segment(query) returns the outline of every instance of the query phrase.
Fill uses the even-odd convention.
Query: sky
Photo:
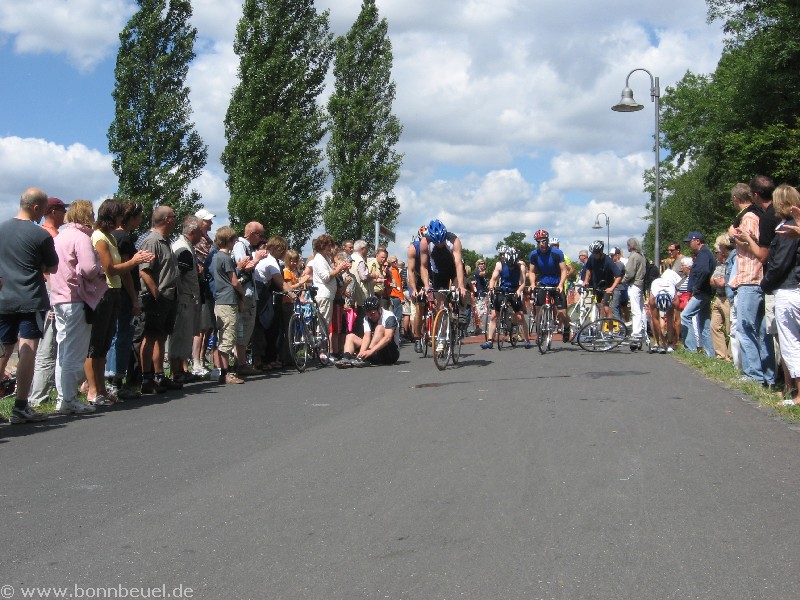
[[[394,111],[404,128],[397,150],[405,155],[395,192],[402,208],[390,254],[402,254],[419,226],[436,217],[461,237],[464,247],[492,257],[497,243],[513,231],[525,232],[530,243],[535,229],[547,229],[573,258],[593,240],[611,238],[611,245],[624,247],[628,237],[641,237],[646,229],[643,171],[653,166],[654,106],[650,98],[650,76],[642,70],[631,74],[630,85],[643,110],[635,113],[612,112],[630,71],[643,68],[659,79],[662,94],[688,71],[707,74],[715,69],[723,48],[720,23],[707,24],[704,0],[617,0],[612,3],[593,0],[377,0],[380,16],[387,18],[394,56],[393,76],[397,89]],[[0,14],[0,220],[16,215],[20,193],[32,185],[66,201],[82,198],[98,202],[117,191],[106,134],[115,112],[112,95],[119,33],[137,7],[130,0],[2,0]],[[241,11],[240,0],[194,0],[192,23],[198,28],[197,55],[188,73],[194,124],[209,148],[207,168],[194,184],[218,226],[228,223],[226,176],[219,159],[225,144],[223,120],[237,77],[238,58],[231,48]],[[329,10],[332,32],[345,34],[360,12],[361,0],[316,0],[317,11]],[[320,102],[325,104],[332,88],[331,77]],[[598,218],[603,230],[592,228]]]

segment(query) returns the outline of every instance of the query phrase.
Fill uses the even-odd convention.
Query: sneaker
[[[362,358],[357,358],[350,360],[351,366],[358,368],[365,367],[370,365],[370,363]]]
[[[488,341],[483,343],[479,346],[483,349],[492,349],[493,347],[493,343],[492,341]]]
[[[39,413],[33,410],[30,406],[27,406],[23,409],[13,408],[9,421],[12,424],[20,424],[32,422],[40,422],[45,420],[48,418],[46,414]]]
[[[525,341],[524,346],[525,349],[531,349],[533,346],[531,342],[529,341]]]
[[[422,345],[422,341],[418,339],[414,343],[414,351],[417,353],[422,353],[423,350]]]
[[[248,376],[261,375],[263,374],[261,370],[255,368],[248,364],[240,366],[237,370],[237,376]]]
[[[181,372],[174,375],[173,382],[182,384],[182,385],[194,382],[196,380],[194,375],[191,373],[185,372]]]
[[[243,384],[246,382],[235,374],[230,372],[225,375],[224,382],[227,384]]]
[[[141,394],[159,394],[167,392],[166,388],[161,386],[156,380],[148,379],[150,380],[143,380],[141,387]]]
[[[90,399],[86,398],[90,404],[94,406],[110,406],[114,404],[113,400],[106,396],[107,395],[100,394]]]
[[[673,351],[675,351],[673,347],[669,346],[668,348],[667,346],[666,352],[670,354],[675,352]]]
[[[336,367],[342,369],[349,368],[353,366],[352,361],[351,359],[345,358],[339,358],[341,359],[335,361],[334,364]]]
[[[198,368],[196,367],[192,369],[192,373],[195,377],[204,379],[210,375],[210,371],[202,366]]]
[[[165,376],[155,379],[157,385],[167,390],[178,390],[183,388],[183,384],[172,380],[168,377]]]
[[[78,400],[74,400],[69,402],[57,403],[57,413],[64,415],[73,414],[87,414],[95,412],[95,406],[83,403]]]
[[[119,401],[126,400],[133,400],[141,398],[141,393],[135,390],[128,388],[118,388],[117,397]]]

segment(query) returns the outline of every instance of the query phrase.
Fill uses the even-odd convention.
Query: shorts
[[[331,298],[319,298],[319,296],[316,300],[318,305],[320,315],[322,316],[325,322],[329,327],[333,316],[333,303]]]
[[[226,354],[231,354],[236,344],[239,321],[239,311],[237,305],[215,304],[215,310],[218,350]]]
[[[507,298],[507,302],[515,313],[522,312],[522,300],[518,295],[512,292],[501,292],[499,293],[495,293],[492,300],[492,310],[497,311],[501,309],[503,295]]]
[[[215,325],[214,308],[213,300],[207,300],[201,305],[200,314],[200,328],[202,332],[210,329],[214,329]]]
[[[121,289],[109,288],[94,310],[94,318],[91,327],[91,332],[87,357],[94,359],[104,359],[108,353],[112,343],[116,327],[116,320],[121,298]]]
[[[240,312],[239,323],[237,329],[237,344],[244,346],[248,345],[252,336],[255,327],[256,317],[256,304],[253,296],[246,296],[244,299],[244,308]]]
[[[176,317],[176,326],[169,338],[167,349],[170,359],[192,358],[193,341],[196,334],[198,336],[200,329],[200,311],[201,305],[196,304],[192,297],[183,297],[179,299]]]
[[[612,304],[613,296],[613,291],[609,293],[604,290],[595,290],[594,294],[596,303],[603,306],[609,306]]]
[[[455,279],[455,273],[448,272],[442,273],[431,272],[431,282],[432,288],[436,290],[449,289]]]
[[[391,342],[372,355],[368,356],[366,360],[373,365],[388,365],[395,364],[399,358],[399,348],[392,342]]]
[[[25,339],[41,339],[43,334],[44,326],[44,321],[47,310],[25,313],[12,313],[0,315],[0,343],[9,348],[18,342],[18,338]]]
[[[145,336],[153,335],[161,337],[170,335],[174,329],[178,306],[177,299],[160,296],[156,300],[149,292],[142,292],[142,308],[144,319],[144,328]]]
[[[566,309],[566,299],[562,289],[558,289],[556,290],[551,290],[550,294],[554,301],[557,309]],[[538,288],[535,293],[536,295],[535,303],[538,307],[544,305],[545,301],[545,289]]]

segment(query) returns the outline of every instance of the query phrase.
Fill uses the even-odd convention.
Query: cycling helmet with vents
[[[441,244],[445,242],[447,234],[448,233],[446,227],[438,219],[430,220],[427,230],[427,236],[429,241],[435,244]]]

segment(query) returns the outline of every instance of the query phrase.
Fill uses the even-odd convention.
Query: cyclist
[[[413,238],[411,243],[408,247],[407,254],[407,278],[411,301],[413,305],[412,314],[412,336],[415,340],[414,349],[418,354],[422,352],[421,338],[422,336],[422,322],[425,311],[425,300],[423,292],[425,288],[423,284],[420,272],[420,248],[421,240],[426,237],[427,226],[423,225],[418,229],[418,235]]]
[[[541,228],[534,233],[537,248],[531,252],[529,257],[531,286],[534,290],[538,281],[539,285],[559,288],[551,292],[557,309],[556,314],[557,318],[563,325],[563,341],[568,343],[570,336],[570,323],[566,310],[566,299],[563,291],[565,282],[569,273],[563,252],[557,247],[553,247],[550,243],[549,233]],[[541,307],[545,302],[545,289],[536,290],[535,307],[537,317]]]
[[[493,298],[491,316],[487,329],[488,341],[480,345],[484,349],[491,349],[493,345],[493,337],[496,330],[498,314],[503,300],[503,296],[507,296],[515,317],[524,334],[526,349],[530,349],[532,345],[529,338],[529,334],[523,314],[522,295],[526,280],[526,268],[524,262],[518,260],[518,254],[515,248],[503,245],[499,249],[500,254],[489,283],[489,289],[499,289],[500,294],[495,294]]]
[[[423,284],[423,289],[448,289],[455,283],[459,290],[462,298],[466,298],[467,292],[465,284],[464,264],[462,258],[462,242],[454,233],[448,231],[441,221],[435,219],[430,221],[425,235],[420,241],[420,274]],[[444,299],[443,295],[437,293],[437,309],[442,306]]]
[[[611,306],[614,290],[621,280],[621,275],[610,256],[604,254],[604,244],[602,240],[597,240],[588,246],[591,255],[585,264],[586,270],[582,284],[594,288],[597,302],[602,306],[602,317],[607,318],[612,318]],[[608,285],[609,280],[612,284]]]
[[[675,313],[675,305],[677,293],[677,286],[682,278],[677,272],[667,268],[661,276],[652,282],[650,290],[649,304],[651,330],[653,334],[653,341],[658,352],[662,353],[673,352],[677,337]],[[665,335],[662,328],[661,313],[665,313],[667,330]]]

